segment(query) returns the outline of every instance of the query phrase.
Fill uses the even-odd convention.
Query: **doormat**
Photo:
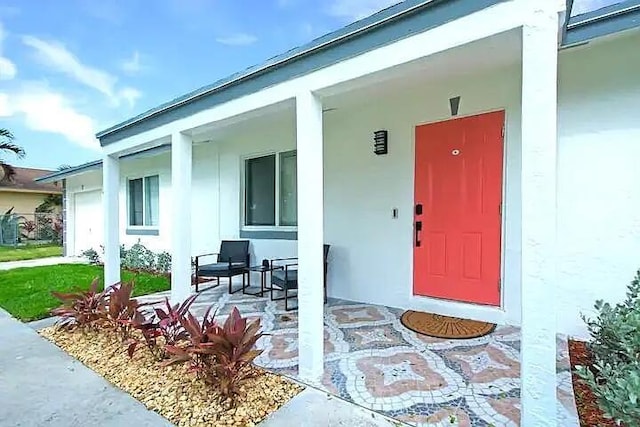
[[[440,315],[415,311],[405,311],[402,315],[400,320],[403,325],[414,332],[432,337],[448,339],[468,339],[480,337],[488,334],[494,331],[496,327],[495,324]]]

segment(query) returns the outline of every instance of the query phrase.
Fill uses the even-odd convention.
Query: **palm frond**
[[[3,128],[0,128],[0,137],[10,140],[12,140],[14,139],[14,135],[7,129]]]
[[[24,157],[25,153],[24,149],[16,144],[10,141],[2,141],[4,142],[0,142],[0,152],[6,152],[4,151],[12,152],[19,158],[20,158]]]

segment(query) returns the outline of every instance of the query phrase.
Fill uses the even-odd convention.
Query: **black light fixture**
[[[388,130],[379,130],[374,132],[374,153],[377,155],[388,154]]]

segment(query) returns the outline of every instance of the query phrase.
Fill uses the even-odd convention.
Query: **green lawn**
[[[58,256],[62,256],[62,247],[57,245],[26,245],[28,246],[10,247],[0,246],[0,262],[24,260]]]
[[[29,321],[49,317],[49,310],[60,305],[58,301],[51,296],[50,292],[55,290],[65,292],[80,289],[87,290],[95,277],[103,278],[103,268],[98,266],[79,264],[63,264],[50,266],[31,267],[0,271],[0,306],[22,321]],[[145,273],[134,273],[122,271],[122,281],[135,281],[134,295],[138,296],[170,289],[169,279],[162,276],[157,276]]]

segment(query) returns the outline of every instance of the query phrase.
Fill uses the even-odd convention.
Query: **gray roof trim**
[[[587,13],[571,17],[568,22],[566,36],[563,45],[565,46],[578,44],[590,41],[590,40],[631,29],[640,27],[640,0],[627,0],[622,2]]]
[[[98,133],[97,137],[104,146],[198,112],[325,67],[467,15],[506,0],[406,0],[366,18],[268,60],[263,63],[227,77],[156,107]],[[598,37],[640,26],[640,0],[627,0],[620,3],[591,12],[569,18],[563,36],[563,46],[579,44]]]
[[[328,66],[371,50],[470,14],[506,0],[406,0],[375,14],[269,60],[264,63],[228,77],[173,100],[98,133],[97,137],[103,146],[123,139],[203,110]],[[417,13],[427,10],[429,13]]]
[[[102,160],[95,160],[87,163],[72,167],[66,168],[44,176],[35,179],[36,182],[52,182],[59,181],[67,177],[92,170],[100,169],[102,166]]]
[[[97,170],[102,168],[102,160],[96,160],[76,166],[60,170],[50,174],[35,179],[36,182],[54,182],[75,175],[87,172],[93,170]],[[122,156],[121,159],[131,159],[151,156],[170,151],[171,145],[167,144]]]

